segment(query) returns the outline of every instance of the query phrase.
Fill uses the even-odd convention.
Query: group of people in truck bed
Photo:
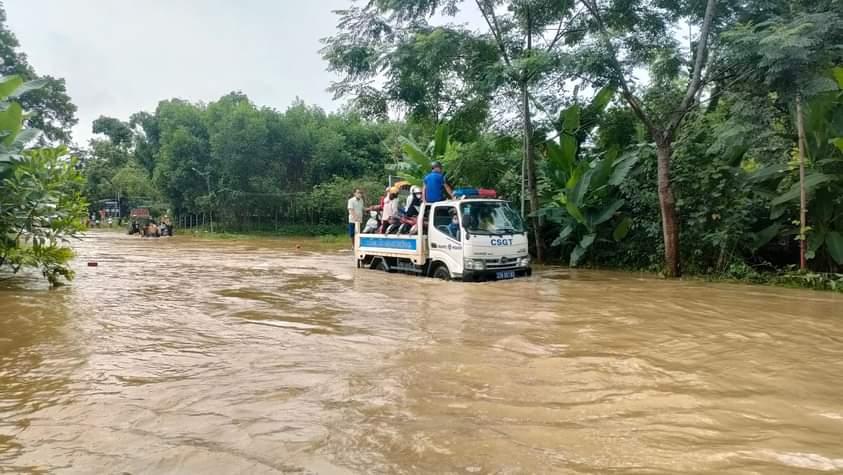
[[[385,234],[408,233],[413,233],[417,228],[422,203],[432,203],[444,200],[446,195],[453,198],[453,191],[446,179],[440,162],[436,161],[432,163],[431,170],[423,179],[423,187],[412,186],[409,194],[402,207],[398,194],[400,189],[396,186],[387,187],[384,195],[380,200],[379,204],[365,207],[362,189],[355,189],[354,194],[348,201],[347,206],[349,215],[348,230],[349,236],[353,241],[356,225],[360,225],[363,233],[381,233]],[[363,217],[365,211],[371,216],[363,226]]]

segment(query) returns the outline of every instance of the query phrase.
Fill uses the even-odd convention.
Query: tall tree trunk
[[[670,175],[670,165],[672,154],[672,143],[668,140],[658,140],[656,143],[657,147],[658,193],[662,221],[663,239],[665,250],[665,273],[667,277],[677,277],[681,276],[679,253],[679,229],[676,211],[675,197],[673,193]]]
[[[521,86],[523,113],[524,152],[527,171],[530,197],[530,204],[534,233],[536,259],[539,263],[543,261],[543,243],[541,230],[542,220],[537,215],[539,204],[537,188],[535,156],[532,142],[533,128],[529,100],[528,82],[530,78],[530,71],[524,70]],[[526,47],[528,56],[532,55],[532,30],[533,24],[529,4],[526,4]]]
[[[528,89],[526,84],[522,84],[523,131],[524,137],[524,150],[526,166],[530,205],[531,219],[533,225],[536,261],[543,262],[543,242],[541,234],[541,222],[537,215],[539,205],[537,189],[535,157],[532,142],[533,127],[530,113]]]
[[[807,201],[805,185],[805,171],[806,151],[805,132],[803,120],[801,94],[797,92],[796,101],[797,127],[798,137],[799,161],[800,195],[800,269],[805,270],[807,267],[806,257],[807,239],[806,233],[807,223]]]

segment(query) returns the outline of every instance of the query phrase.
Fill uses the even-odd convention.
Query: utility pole
[[[205,178],[206,183],[207,187],[208,198],[209,214],[209,220],[210,232],[213,233],[214,232],[213,223],[213,214],[212,197],[210,179],[210,168],[204,172],[199,171],[197,168],[193,167],[192,170],[201,176]]]
[[[807,267],[806,257],[807,239],[807,200],[805,184],[806,141],[802,110],[802,100],[801,93],[797,93],[796,98],[797,129],[798,139],[799,161],[800,195],[800,230],[799,234],[800,242],[800,269],[804,271]]]

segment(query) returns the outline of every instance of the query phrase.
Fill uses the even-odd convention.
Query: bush
[[[82,220],[86,213],[86,204],[80,193],[84,182],[76,167],[76,160],[66,158],[67,148],[60,147],[53,149],[36,149],[27,151],[4,172],[0,197],[0,269],[6,268],[14,274],[24,267],[38,267],[52,285],[59,285],[61,277],[69,281],[73,276],[73,272],[67,265],[74,253],[64,245],[83,230]]]

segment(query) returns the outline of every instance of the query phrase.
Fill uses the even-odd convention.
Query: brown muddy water
[[[37,278],[24,278],[0,291],[0,472],[47,473],[654,473],[781,473],[843,470],[843,300],[840,295],[775,288],[666,281],[624,273],[541,269],[530,279],[466,285],[355,269],[349,251],[308,241],[220,241],[183,238],[149,240],[95,233],[78,244],[77,279],[67,287],[49,291]],[[87,260],[98,260],[99,267],[85,267]]]

